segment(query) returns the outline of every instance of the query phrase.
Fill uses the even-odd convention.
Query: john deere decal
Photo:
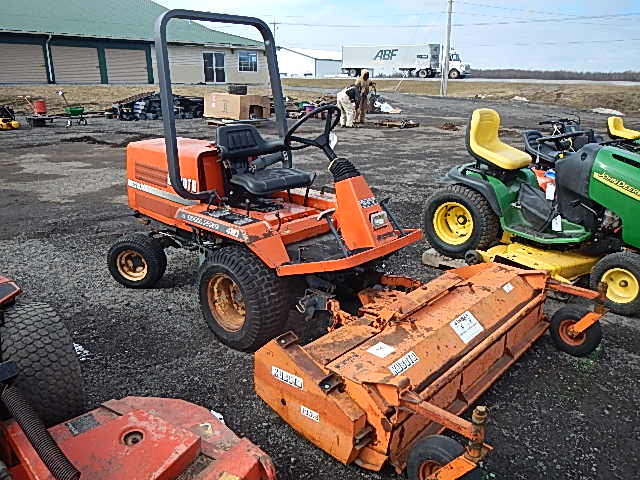
[[[622,180],[612,177],[606,173],[602,172],[602,173],[593,172],[593,177],[597,180],[635,199],[636,200],[640,201],[640,189],[634,186],[629,184]]]

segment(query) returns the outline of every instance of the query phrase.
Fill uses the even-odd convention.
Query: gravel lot
[[[265,406],[252,390],[252,355],[232,351],[217,342],[206,326],[199,309],[195,285],[196,256],[170,249],[167,273],[157,288],[143,291],[124,289],[109,276],[104,259],[110,244],[122,233],[142,228],[130,215],[125,197],[124,147],[128,142],[162,134],[160,121],[124,122],[90,118],[88,126],[66,129],[62,120],[53,128],[0,132],[3,154],[0,164],[0,272],[16,279],[25,288],[24,300],[42,300],[53,304],[65,319],[76,341],[91,353],[82,365],[91,408],[110,398],[134,395],[179,397],[223,413],[229,426],[263,447],[274,459],[281,479],[398,479],[391,470],[375,473],[341,465],[305,441]],[[578,360],[555,350],[547,334],[478,401],[492,408],[488,440],[495,448],[484,467],[501,479],[636,479],[640,446],[640,357],[639,320],[609,314],[603,322],[604,337],[602,348],[589,358]],[[438,128],[444,121],[463,126],[471,109],[488,105],[501,112],[506,139],[518,145],[520,130],[533,127],[546,112],[560,114],[563,109],[533,104],[389,95],[390,102],[422,126],[408,130],[365,128],[339,132],[338,152],[350,158],[381,195],[391,195],[394,209],[406,226],[419,227],[422,200],[438,185],[438,180],[452,165],[465,161],[464,130],[449,132]],[[438,273],[419,264],[423,243],[400,252],[388,263],[391,271],[429,279]],[[323,154],[309,149],[297,154],[294,160],[300,168],[318,171],[318,184],[329,183]],[[178,135],[212,139],[215,130],[198,120],[179,120]],[[290,327],[307,337],[321,333],[319,328],[292,315]],[[606,117],[584,113],[583,123],[604,133]],[[627,124],[640,126],[640,117],[626,117]],[[262,131],[274,134],[274,125],[266,125]]]

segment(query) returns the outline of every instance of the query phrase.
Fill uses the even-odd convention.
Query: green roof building
[[[167,9],[149,0],[21,0],[17,2],[0,2],[0,84],[48,83],[69,84],[134,84],[153,83],[157,78],[155,71],[155,49],[153,43],[153,29],[156,18]],[[267,82],[268,75],[262,42],[210,29],[199,23],[183,20],[172,20],[167,28],[172,77],[174,83],[234,83],[261,84]]]

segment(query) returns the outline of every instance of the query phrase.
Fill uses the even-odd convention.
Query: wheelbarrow
[[[66,124],[67,127],[71,127],[74,123],[77,125],[87,125],[87,121],[84,117],[84,106],[71,106],[67,100],[64,91],[61,90],[56,93],[63,98],[66,104],[65,111],[69,117]]]

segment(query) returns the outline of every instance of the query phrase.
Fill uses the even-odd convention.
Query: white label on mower
[[[392,353],[395,352],[395,348],[382,342],[379,342],[365,351],[372,354],[380,358],[385,358]]]
[[[272,366],[272,376],[281,381],[289,385],[299,389],[303,391],[303,379],[293,374],[274,366]]]
[[[302,405],[301,404],[300,409],[302,415],[315,421],[315,422],[319,422],[320,421],[320,417],[319,413],[312,410]]]
[[[398,375],[404,372],[412,366],[419,362],[419,358],[412,350],[402,357],[387,367],[393,375]]]
[[[471,312],[466,311],[451,322],[450,325],[463,342],[467,344],[472,340],[480,333],[484,330],[482,326]]]
[[[506,283],[502,288],[508,295],[514,288],[514,287],[511,283]]]
[[[555,232],[562,232],[562,218],[559,214],[553,218],[552,223],[552,230]]]

